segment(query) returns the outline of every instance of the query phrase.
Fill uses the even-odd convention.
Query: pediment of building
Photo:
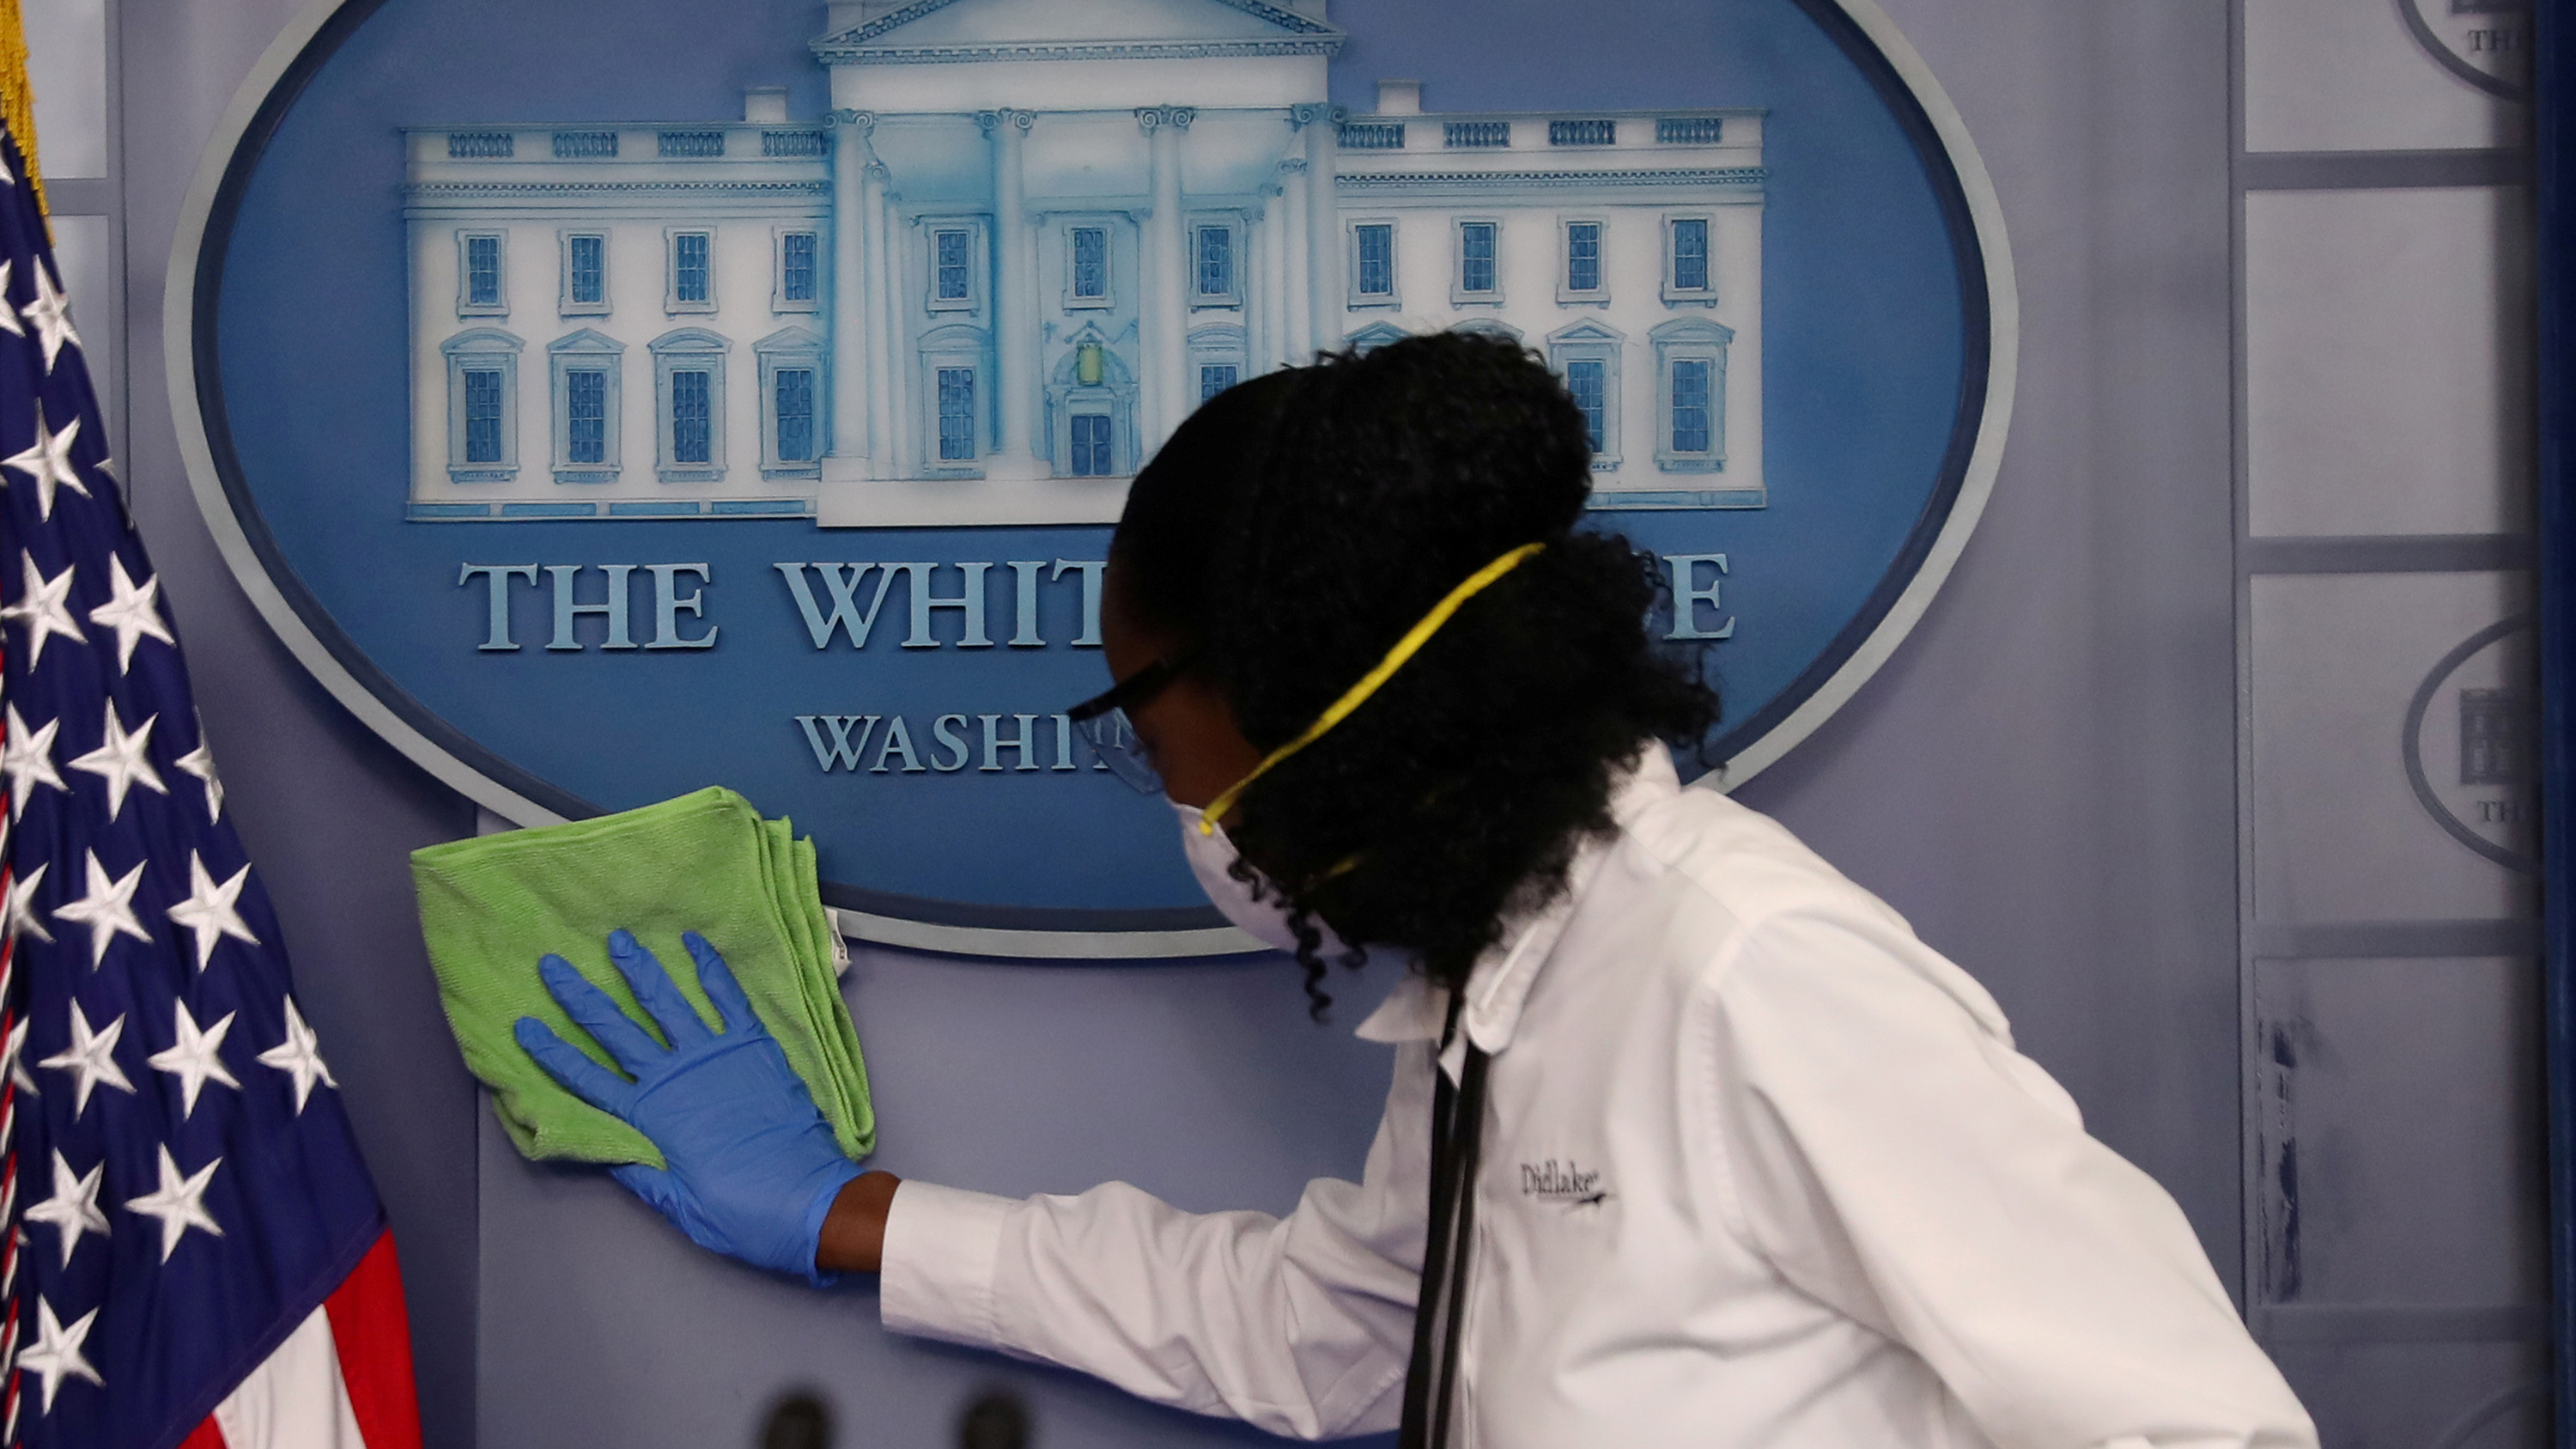
[[[1663,323],[1649,333],[1650,341],[1668,345],[1692,343],[1723,345],[1731,342],[1734,335],[1733,329],[1708,319],[1685,317]]]
[[[1367,324],[1347,334],[1343,343],[1349,350],[1362,355],[1389,344],[1417,334],[1414,330],[1390,321],[1381,320]]]
[[[1548,334],[1547,340],[1552,344],[1588,343],[1615,344],[1625,342],[1625,333],[1596,320],[1585,318]]]
[[[1190,58],[1219,55],[1331,54],[1342,45],[1342,30],[1269,0],[914,0],[815,41],[813,51],[828,64],[936,63],[941,61]]]

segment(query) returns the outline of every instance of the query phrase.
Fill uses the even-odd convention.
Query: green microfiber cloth
[[[561,955],[640,1023],[650,1023],[607,956],[606,936],[622,926],[653,952],[705,1021],[721,1029],[680,937],[697,930],[723,957],[852,1158],[873,1152],[875,1124],[857,1036],[835,980],[835,932],[820,904],[813,843],[795,838],[788,821],[763,821],[747,800],[727,789],[709,788],[641,809],[557,826],[513,831],[426,848],[411,857],[420,914],[442,1001],[469,1070],[493,1090],[496,1113],[525,1157],[667,1165],[643,1134],[561,1089],[517,1044],[512,1024],[533,1015],[604,1065],[614,1065],[587,1033],[573,1025],[539,980],[538,960],[549,951]]]

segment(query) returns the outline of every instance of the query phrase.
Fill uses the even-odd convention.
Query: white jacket
[[[2180,1210],[2152,1180],[2083,1132],[2075,1104],[2012,1040],[1990,995],[1772,821],[1713,792],[1681,789],[1667,755],[1655,749],[1618,793],[1619,836],[1581,854],[1566,899],[1518,929],[1473,972],[1462,1029],[1492,1057],[1459,1366],[1461,1449],[1962,1446],[2044,1449],[2316,1445],[2312,1423],[2241,1324]],[[1425,1233],[1433,1057],[1446,997],[1416,980],[1402,987],[1358,1031],[1397,1046],[1393,1086],[1361,1183],[1317,1180],[1291,1215],[1182,1213],[1125,1184],[1019,1202],[909,1181],[896,1192],[886,1235],[881,1315],[889,1328],[1026,1355],[1090,1372],[1149,1399],[1309,1438],[1376,1432],[1397,1424]]]

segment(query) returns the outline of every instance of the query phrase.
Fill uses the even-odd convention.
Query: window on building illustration
[[[566,442],[566,462],[575,465],[603,465],[607,459],[608,374],[599,368],[572,369],[565,374]]]
[[[648,345],[653,356],[658,478],[664,482],[713,482],[727,474],[726,371],[730,342],[720,335],[700,327],[682,327],[661,335]],[[616,462],[615,428],[619,414],[618,383],[612,375],[609,395],[610,463]]]
[[[1071,297],[1077,301],[1106,299],[1109,294],[1108,234],[1104,228],[1079,227],[1071,230]]]
[[[712,381],[710,372],[694,369],[681,369],[670,373],[670,386],[672,413],[672,459],[679,465],[706,465],[712,462]]]
[[[1657,468],[1670,473],[1719,472],[1725,468],[1727,448],[1727,358],[1734,331],[1705,316],[1682,313],[1656,327],[1648,336],[1655,355],[1655,402],[1658,413],[1653,431]]]
[[[1603,289],[1602,248],[1602,224],[1597,222],[1573,222],[1566,225],[1566,270],[1565,289],[1572,293],[1600,293]]]
[[[1546,356],[1583,418],[1593,472],[1614,474],[1620,470],[1623,398],[1621,358],[1627,342],[1623,335],[1599,321],[1584,320],[1560,329],[1546,339]]]
[[[964,302],[971,299],[971,233],[964,230],[942,230],[934,233],[934,300],[946,302]]]
[[[712,297],[710,261],[711,235],[703,232],[680,232],[672,237],[672,297],[678,304],[700,306],[710,304]]]
[[[815,373],[811,368],[789,368],[776,371],[773,381],[777,451],[780,461],[789,463],[812,462],[816,457],[815,398]]]
[[[496,317],[508,315],[506,235],[498,231],[468,232],[455,233],[457,274],[456,309],[459,317],[478,316]]]
[[[1239,367],[1232,364],[1206,364],[1199,368],[1200,396],[1199,400],[1203,403],[1236,385],[1239,380]]]
[[[1706,454],[1711,451],[1711,364],[1703,359],[1675,359],[1671,365],[1671,418],[1670,451],[1679,455]]]
[[[814,232],[787,232],[781,236],[779,266],[779,296],[787,304],[812,303],[817,299],[818,238]]]
[[[1709,269],[1709,221],[1704,218],[1674,219],[1670,225],[1671,262],[1669,284],[1674,292],[1705,292],[1710,290]]]
[[[822,334],[802,325],[791,325],[752,344],[759,368],[758,398],[761,416],[762,466],[764,478],[813,477],[827,445],[823,359],[828,344]]]
[[[1233,297],[1235,283],[1234,235],[1231,228],[1223,226],[1206,226],[1196,229],[1195,266],[1196,293],[1202,297]]]
[[[936,370],[936,396],[938,427],[938,456],[942,461],[972,460],[975,456],[975,375],[972,368],[942,367]]]
[[[619,433],[622,343],[586,327],[554,341],[547,346],[553,473],[556,483],[602,483],[614,481],[620,470]]]
[[[1563,371],[1568,391],[1586,421],[1588,448],[1597,455],[1604,450],[1607,412],[1606,363],[1596,359],[1566,361]]]
[[[1491,222],[1466,222],[1459,225],[1459,293],[1470,296],[1489,295],[1497,291],[1496,247],[1497,225]]]
[[[1076,414],[1069,418],[1071,447],[1071,471],[1074,476],[1109,476],[1114,472],[1113,451],[1113,419],[1107,414]]]
[[[501,239],[497,236],[472,236],[467,239],[467,304],[474,307],[498,307],[502,300]]]
[[[506,397],[504,372],[497,369],[467,369],[462,375],[464,390],[464,462],[470,465],[498,465],[504,461],[503,414]]]
[[[605,279],[605,238],[597,235],[574,235],[566,239],[565,264],[565,300],[573,306],[584,308],[603,306],[606,302]]]
[[[1394,293],[1392,226],[1388,224],[1362,224],[1355,228],[1357,261],[1355,290],[1362,297],[1391,297]]]
[[[518,354],[524,345],[519,339],[499,329],[481,327],[462,332],[441,344],[447,380],[447,463],[451,480],[458,483],[504,482],[515,478],[518,461],[517,422]]]

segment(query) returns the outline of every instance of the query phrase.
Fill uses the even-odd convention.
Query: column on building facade
[[[845,461],[839,476],[867,476],[864,462],[871,453],[869,386],[880,353],[866,336],[872,290],[867,279],[872,249],[866,244],[869,216],[864,175],[870,163],[865,142],[873,118],[863,112],[836,109],[825,118],[832,129],[833,249],[830,279],[830,457]]]
[[[1267,257],[1271,249],[1268,234],[1275,208],[1257,202],[1243,212],[1244,255],[1238,259],[1240,269],[1239,290],[1243,300],[1243,321],[1246,337],[1244,377],[1249,378],[1271,368],[1273,355],[1271,336],[1276,307]]]
[[[1187,242],[1181,190],[1181,136],[1196,115],[1192,107],[1141,108],[1136,114],[1148,138],[1151,161],[1152,210],[1146,230],[1144,349],[1145,391],[1154,401],[1147,439],[1157,447],[1189,411],[1183,384],[1187,363],[1186,326],[1189,296]]]
[[[995,387],[1000,409],[1000,424],[988,473],[997,476],[1034,476],[1041,470],[1032,437],[1037,406],[1036,377],[1040,351],[1032,234],[1025,215],[1024,146],[1035,117],[1029,110],[1002,109],[979,117],[993,135],[995,175]]]
[[[864,426],[868,430],[872,477],[897,478],[907,471],[895,446],[895,413],[893,401],[898,365],[892,333],[891,238],[886,224],[885,167],[871,162],[860,169],[860,200],[852,209],[850,226],[858,232],[864,260],[861,280],[861,348],[867,360]]]
[[[1307,144],[1305,183],[1307,199],[1309,298],[1315,349],[1336,349],[1341,345],[1347,300],[1343,288],[1343,249],[1338,205],[1334,187],[1337,162],[1338,108],[1316,105],[1299,107]]]
[[[916,442],[916,399],[919,388],[918,361],[903,321],[907,314],[906,283],[902,261],[903,234],[901,212],[890,174],[881,165],[870,173],[879,183],[879,202],[875,213],[885,245],[880,249],[884,287],[880,326],[887,342],[883,351],[886,405],[881,415],[893,463],[886,471],[890,479],[918,476],[923,456]]]
[[[1311,359],[1316,349],[1312,339],[1311,267],[1307,259],[1310,245],[1304,177],[1307,167],[1304,158],[1292,157],[1280,162],[1280,227],[1279,264],[1284,283],[1281,293],[1282,326],[1285,360],[1292,365],[1302,365]]]

